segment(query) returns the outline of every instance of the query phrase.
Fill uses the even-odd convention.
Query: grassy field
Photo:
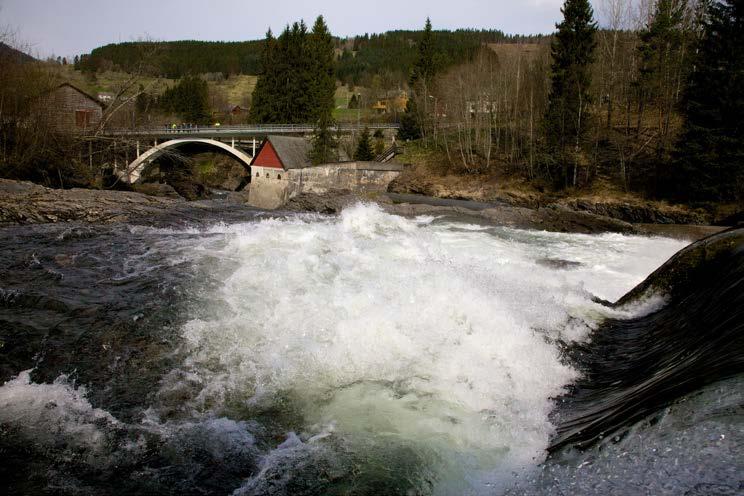
[[[347,86],[341,86],[336,89],[335,98],[335,106],[333,114],[334,119],[339,122],[355,122],[358,120],[365,121],[376,114],[370,109],[348,109],[348,105],[352,95]],[[360,91],[364,88],[358,88],[354,91]]]
[[[71,83],[94,96],[101,92],[109,92],[116,93],[122,86],[128,82],[131,76],[125,72],[107,71],[98,73],[94,78],[85,75],[79,71],[75,71],[72,65],[58,67],[59,77],[62,81]],[[224,93],[228,104],[235,105],[245,105],[256,85],[257,76],[245,75],[238,75],[222,81],[212,81],[208,82],[210,90],[215,89]],[[135,90],[141,84],[149,94],[159,95],[167,88],[176,84],[178,80],[144,76],[138,78]]]
[[[88,76],[68,65],[57,67],[59,79],[63,82],[69,82],[95,97],[102,92],[117,93],[122,86],[128,82],[131,76],[125,72],[107,71],[99,73],[94,77]],[[220,100],[230,105],[240,105],[247,106],[257,82],[258,77],[250,75],[237,75],[221,81],[209,81],[210,94],[218,93],[222,95]],[[348,104],[351,98],[351,93],[347,86],[339,86],[335,94],[335,105],[333,116],[338,122],[347,122],[366,121],[376,116],[375,112],[370,109],[348,109]],[[155,95],[160,95],[169,87],[176,84],[178,80],[144,76],[138,78],[133,89],[137,90],[141,84],[147,93]],[[356,90],[363,91],[363,87]]]

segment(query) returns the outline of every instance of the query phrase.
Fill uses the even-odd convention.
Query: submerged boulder
[[[618,307],[640,302],[651,295],[660,294],[666,298],[666,304],[658,310],[634,318],[606,320],[595,332],[590,342],[575,346],[568,353],[582,373],[582,377],[559,402],[553,419],[558,428],[551,447],[553,451],[567,446],[586,447],[611,434],[616,434],[637,421],[659,410],[685,395],[720,380],[744,373],[744,229],[739,228],[720,233],[697,242],[682,250],[640,284],[612,306]]]

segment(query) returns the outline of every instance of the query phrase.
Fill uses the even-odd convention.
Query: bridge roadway
[[[307,124],[265,124],[261,125],[237,125],[205,126],[178,126],[174,128],[170,126],[148,127],[133,129],[111,129],[104,131],[104,135],[114,137],[151,138],[172,139],[189,137],[210,138],[214,139],[225,138],[258,137],[280,134],[311,134],[314,130],[314,126]],[[361,131],[366,128],[372,131],[379,130],[398,130],[400,124],[349,124],[343,123],[331,128],[332,132],[348,133]]]

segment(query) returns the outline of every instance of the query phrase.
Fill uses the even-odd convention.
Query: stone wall
[[[249,203],[255,207],[271,209],[279,208],[296,195],[303,193],[323,194],[333,190],[347,190],[353,192],[385,192],[388,186],[402,171],[402,166],[398,164],[371,162],[350,162],[346,163],[329,164],[301,169],[282,170],[253,166],[251,169],[252,179],[249,196]]]

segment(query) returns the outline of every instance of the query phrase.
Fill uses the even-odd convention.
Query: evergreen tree
[[[687,50],[685,44],[686,35],[684,27],[686,0],[658,0],[655,5],[654,12],[651,20],[640,35],[639,53],[640,57],[639,75],[636,85],[638,92],[638,133],[642,127],[644,108],[647,101],[654,101],[658,111],[658,125],[659,137],[657,151],[660,159],[666,148],[671,114],[676,101],[675,95],[679,82],[683,77],[683,55]]]
[[[419,139],[423,136],[422,135],[418,120],[416,107],[413,99],[409,99],[406,105],[406,111],[402,114],[400,122],[400,127],[397,134],[398,139],[405,141],[411,141]]]
[[[365,128],[360,135],[358,144],[353,159],[359,161],[369,161],[374,160],[374,156],[371,145],[370,140],[370,136],[368,128]]]
[[[274,63],[274,58],[276,54],[276,41],[270,28],[266,35],[263,48],[261,55],[261,71],[252,95],[249,118],[252,122],[261,123],[273,122],[276,111],[276,102],[272,99],[276,93],[276,67]]]
[[[359,107],[359,102],[356,94],[352,94],[352,96],[348,104],[348,109],[358,109]]]
[[[430,84],[435,73],[435,50],[431,20],[427,18],[422,38],[418,45],[418,59],[413,68],[410,83],[411,87],[415,87],[419,83],[426,85]]]
[[[208,98],[208,86],[206,82],[197,77],[188,76],[184,78],[175,86],[166,90],[161,96],[159,100],[159,104],[163,111],[178,114],[185,122],[192,123],[204,123],[209,121],[210,117]]]
[[[567,187],[570,181],[569,165],[573,166],[573,184],[576,184],[580,147],[589,124],[588,120],[589,91],[591,80],[591,65],[594,60],[596,24],[593,20],[593,10],[588,0],[566,0],[561,10],[564,16],[563,21],[556,25],[557,31],[552,46],[552,72],[551,89],[546,120],[546,132],[551,146],[556,149],[563,182]]]
[[[335,62],[334,45],[332,37],[324,21],[323,16],[318,16],[308,40],[309,80],[310,84],[309,93],[311,100],[311,121],[316,122],[329,116],[325,114],[331,114],[335,105]]]
[[[310,160],[315,165],[334,162],[338,160],[338,155],[337,151],[338,145],[336,140],[331,130],[334,123],[329,113],[325,113],[319,120],[314,131],[312,142],[312,147],[310,153]]]
[[[384,135],[381,129],[378,129],[374,132],[373,136],[375,140],[374,148],[374,152],[375,156],[381,155],[384,151]]]
[[[319,16],[308,39],[309,76],[310,120],[315,123],[315,128],[310,155],[311,161],[315,164],[332,162],[337,159],[336,151],[337,145],[330,128],[334,125],[332,114],[335,103],[335,67],[333,39],[324,21],[323,16]]]
[[[686,120],[683,132],[679,140],[676,161],[683,178],[681,194],[697,199],[716,199],[731,200],[744,198],[744,89],[744,0],[719,0],[710,4],[698,52],[695,67],[686,90],[684,112]]]

